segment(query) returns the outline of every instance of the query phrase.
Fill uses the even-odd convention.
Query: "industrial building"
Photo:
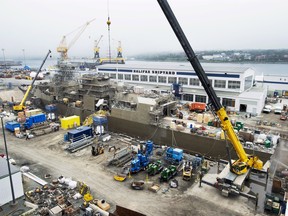
[[[12,201],[12,195],[10,182],[8,168],[6,159],[0,157],[0,192],[1,190],[0,197],[0,206],[1,206]],[[13,165],[11,164],[10,164],[13,186],[15,199],[16,199],[24,195],[23,187],[22,182],[22,175],[19,169]]]
[[[104,75],[108,75],[112,79],[117,80],[115,81],[133,85],[142,86],[148,89],[165,93],[171,93],[177,91],[181,101],[203,102],[208,104],[209,100],[208,97],[203,88],[195,72],[189,64],[177,63],[167,63],[145,62],[145,64],[140,62],[126,62],[126,65],[121,65],[117,64],[111,65],[102,65],[97,67],[97,72]],[[265,99],[267,95],[267,88],[262,86],[255,86],[255,72],[253,69],[245,67],[204,67],[204,69],[223,106],[225,106],[228,110],[246,112],[254,114],[260,114],[265,103]],[[175,84],[179,85],[179,89],[175,89]]]

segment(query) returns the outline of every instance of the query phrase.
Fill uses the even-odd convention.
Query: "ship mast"
[[[107,23],[108,29],[108,43],[109,51],[108,49],[109,54],[108,52],[109,58],[109,63],[111,63],[111,50],[110,43],[111,45],[110,41],[111,43],[110,38],[110,27],[111,23],[110,19],[109,6],[109,0],[107,0],[108,17],[108,19],[106,23]]]

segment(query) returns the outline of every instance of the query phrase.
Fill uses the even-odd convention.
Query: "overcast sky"
[[[93,51],[94,41],[103,35],[100,45],[100,52],[102,56],[106,56],[108,52],[108,36],[106,23],[108,15],[107,0],[0,0],[0,18],[1,22],[0,43],[0,48],[5,50],[6,59],[24,55],[22,49],[25,49],[26,58],[37,56],[44,57],[48,49],[52,50],[53,55],[59,56],[56,50],[63,36],[83,25],[88,21],[97,18],[88,25],[84,32],[68,52],[69,56],[88,56],[93,57]],[[168,0],[169,3],[194,50],[258,49],[275,49],[288,48],[288,29],[287,25],[288,17],[288,0]],[[132,56],[136,54],[170,51],[180,52],[182,49],[158,4],[157,0],[109,0],[109,8],[111,23],[111,46],[112,54],[115,54],[118,41],[122,42],[124,56]],[[72,41],[76,33],[67,36],[68,44]],[[3,55],[1,52],[1,60]]]

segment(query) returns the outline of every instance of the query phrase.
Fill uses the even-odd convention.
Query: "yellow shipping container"
[[[42,112],[42,110],[40,109],[35,109],[31,110],[26,110],[25,113],[26,117],[29,117],[33,115],[41,114]]]
[[[74,116],[70,116],[65,118],[61,118],[60,120],[61,124],[61,128],[65,129],[69,129],[74,128],[80,126],[80,117],[75,115]]]

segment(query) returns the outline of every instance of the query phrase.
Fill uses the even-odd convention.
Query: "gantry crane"
[[[66,60],[68,57],[67,53],[70,48],[72,47],[82,34],[90,23],[94,21],[96,19],[92,19],[92,20],[87,22],[83,25],[79,27],[73,31],[69,33],[68,34],[63,36],[61,41],[58,47],[57,48],[57,52],[59,52],[61,56],[61,60]],[[68,36],[76,31],[78,30],[77,34],[74,37],[68,45],[67,44],[66,40],[67,36]]]
[[[100,47],[98,46],[103,36],[102,34],[99,39],[97,40],[99,41],[95,40],[94,51],[94,58],[96,59],[100,58],[100,52],[99,54]]]

